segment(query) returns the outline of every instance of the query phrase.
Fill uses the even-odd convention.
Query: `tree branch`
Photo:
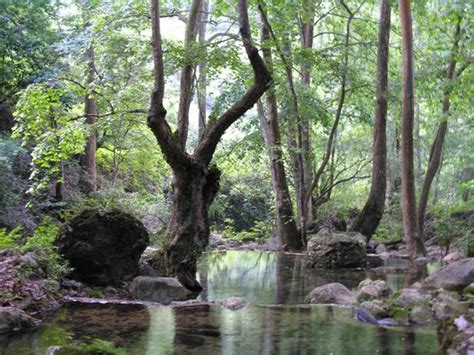
[[[150,108],[148,114],[147,124],[154,134],[166,160],[173,170],[178,171],[186,170],[190,162],[189,156],[182,151],[180,146],[176,141],[172,134],[171,129],[168,123],[165,119],[167,112],[163,105],[164,91],[165,87],[164,78],[164,72],[163,53],[161,40],[160,23],[159,0],[151,0],[152,37],[153,56],[154,66],[154,89],[151,97]]]
[[[210,162],[220,139],[228,127],[229,127],[252,107],[272,84],[272,79],[264,62],[260,56],[256,47],[253,45],[251,35],[247,9],[247,0],[239,0],[238,5],[240,32],[243,44],[254,73],[254,83],[240,99],[235,103],[223,114],[219,117],[213,125],[207,127],[194,153],[195,159],[207,166]]]

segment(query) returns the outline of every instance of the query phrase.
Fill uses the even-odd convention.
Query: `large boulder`
[[[311,291],[307,298],[307,302],[315,304],[332,304],[351,305],[356,302],[355,296],[343,285],[339,283],[331,283],[316,288]]]
[[[191,292],[184,287],[177,279],[168,277],[158,277],[138,276],[133,281],[130,289],[132,296],[136,299],[146,301],[156,302],[165,304],[169,304],[173,301],[184,301],[190,296]]]
[[[18,332],[22,332],[34,329],[37,325],[37,321],[22,310],[17,308],[11,307],[0,307],[0,335],[10,333]]]
[[[70,277],[84,282],[101,286],[119,284],[125,280],[130,280],[139,273],[139,258],[149,243],[149,234],[141,222],[129,214],[116,210],[108,211],[86,210],[72,218],[64,225],[56,242],[62,255],[67,259],[74,270]]]
[[[452,263],[438,270],[431,275],[421,284],[424,289],[436,289],[441,288],[454,291],[462,292],[464,288],[474,281],[474,258],[466,258]]]
[[[366,267],[366,255],[365,238],[361,233],[347,232],[333,232],[327,229],[323,229],[319,232],[310,238],[307,246],[306,263],[308,267],[328,269],[349,268]]]

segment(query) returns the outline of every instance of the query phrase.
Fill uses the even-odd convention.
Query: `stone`
[[[422,284],[422,289],[437,289],[442,288],[446,290],[450,290],[460,292],[462,292],[464,288],[474,281],[474,258],[468,258],[456,261],[438,270],[429,276]]]
[[[380,267],[384,265],[384,260],[380,255],[374,254],[367,254],[366,258],[367,260],[367,267],[369,268],[373,268]]]
[[[462,312],[465,309],[466,305],[459,301],[459,297],[457,293],[444,290],[440,290],[437,295],[433,302],[432,309],[435,319],[439,321],[451,319]]]
[[[332,230],[337,231],[345,232],[347,229],[347,225],[345,220],[339,216],[335,215],[336,216],[331,216],[325,219],[317,220],[313,221],[306,229],[308,234],[315,234],[319,232],[324,228]]]
[[[62,228],[56,243],[60,252],[68,261],[73,270],[71,278],[87,283],[99,286],[119,285],[124,281],[130,280],[139,273],[139,259],[149,242],[148,232],[141,222],[132,216],[119,210],[105,211],[89,209],[82,212],[69,220]]]
[[[457,250],[446,255],[443,259],[443,261],[447,262],[449,264],[462,259],[465,257],[459,252]]]
[[[395,299],[394,304],[399,307],[407,308],[411,308],[415,306],[425,305],[429,301],[429,297],[421,292],[419,289],[413,288],[405,288],[400,291],[399,296]]]
[[[239,297],[229,297],[229,298],[222,302],[221,301],[221,305],[225,308],[233,310],[241,309],[247,305],[247,302],[243,299]]]
[[[333,232],[327,229],[323,229],[317,234],[312,236],[308,241],[306,257],[306,266],[313,268],[333,269],[346,268],[365,268],[367,263],[366,256],[365,238],[362,234],[353,232]]]
[[[430,305],[424,305],[414,306],[412,309],[411,307],[409,315],[410,322],[418,324],[423,323],[427,323],[433,320],[433,316]]]
[[[471,298],[474,299],[474,283],[471,283],[471,284],[464,288],[463,291],[463,297],[467,298]]]
[[[352,293],[343,285],[339,283],[331,283],[316,288],[309,293],[308,298],[309,303],[316,304],[330,304],[351,305],[356,302],[356,299]]]
[[[361,322],[373,325],[379,325],[377,321],[374,316],[365,310],[361,308],[357,308],[359,309],[356,309],[356,319]]]
[[[177,279],[168,277],[156,277],[138,276],[131,282],[130,290],[133,298],[140,300],[147,301],[156,302],[164,304],[168,304],[174,301],[184,301],[190,296],[191,292],[184,287]]]
[[[4,334],[27,331],[35,329],[37,325],[37,320],[27,314],[22,310],[17,308],[11,307],[0,307],[0,335]]]
[[[381,243],[377,245],[375,249],[377,254],[381,254],[388,251],[387,250],[387,249],[385,245]]]
[[[389,296],[391,291],[389,286],[386,281],[382,280],[373,280],[367,279],[360,282],[358,287],[359,289],[358,301],[377,299]]]
[[[360,308],[361,308],[367,311],[373,315],[377,318],[383,318],[388,316],[388,309],[381,300],[374,300],[370,301],[366,301],[361,303]]]

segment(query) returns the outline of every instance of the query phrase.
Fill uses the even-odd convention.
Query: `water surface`
[[[202,301],[220,301],[234,295],[245,299],[251,304],[239,310],[229,310],[215,304],[179,308],[163,307],[147,307],[140,305],[126,305],[70,304],[63,307],[52,320],[46,322],[38,332],[17,337],[0,337],[0,355],[45,354],[49,346],[80,342],[87,343],[94,339],[106,340],[123,349],[126,354],[339,354],[436,354],[437,343],[434,331],[431,327],[383,329],[355,321],[352,308],[302,305],[304,298],[314,287],[331,282],[339,282],[350,288],[356,288],[359,282],[369,276],[365,271],[342,270],[332,271],[309,270],[304,268],[302,257],[265,252],[248,252],[231,251],[223,253],[209,253],[202,258],[198,267],[200,281],[206,290],[199,296]],[[403,275],[397,274],[392,287],[403,287]]]

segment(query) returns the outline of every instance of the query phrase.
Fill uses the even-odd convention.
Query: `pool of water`
[[[223,253],[209,253],[202,258],[198,267],[199,279],[206,290],[198,297],[203,301],[220,301],[234,295],[245,299],[251,304],[239,310],[229,310],[217,305],[202,305],[178,308],[166,307],[147,307],[140,305],[126,305],[70,304],[63,307],[54,318],[44,324],[39,331],[19,337],[0,338],[0,355],[45,354],[49,346],[64,345],[74,342],[89,342],[93,339],[105,340],[123,348],[125,354],[378,354],[435,354],[438,347],[433,327],[384,329],[354,321],[353,309],[328,306],[314,306],[302,305],[305,296],[315,287],[330,282],[340,282],[351,288],[355,288],[359,282],[368,276],[365,271],[324,271],[308,270],[303,267],[302,257],[265,252],[248,252],[230,251]],[[391,286],[399,287],[404,275],[398,275],[397,283]]]

